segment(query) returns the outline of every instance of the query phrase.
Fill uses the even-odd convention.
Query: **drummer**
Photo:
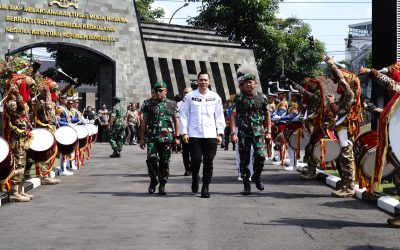
[[[299,84],[283,76],[283,79],[289,83],[293,88],[297,90],[302,94],[303,98],[303,103],[306,104],[306,110],[307,114],[314,114],[311,119],[306,120],[305,125],[311,125],[312,131],[310,137],[313,137],[313,134],[317,132],[318,128],[323,127],[324,107],[323,109],[323,95],[321,91],[321,83],[313,78],[306,78]],[[316,179],[316,171],[318,164],[315,160],[313,154],[313,145],[310,141],[306,146],[304,160],[308,165],[307,169],[307,173],[300,176],[301,179],[306,180],[311,180]]]
[[[59,89],[56,83],[49,79],[47,79],[44,81],[40,81],[38,76],[37,85],[37,92],[41,93],[37,97],[38,100],[34,100],[33,104],[34,114],[33,120],[35,128],[42,128],[47,130],[54,135],[56,128],[55,105],[52,98],[52,89]],[[51,158],[44,163],[39,164],[40,169],[41,185],[51,185],[60,184],[61,180],[49,177],[43,173],[49,172],[52,167],[53,162]],[[56,157],[55,155],[52,157]],[[44,176],[41,175],[44,174]]]
[[[348,128],[348,116],[349,118],[353,106],[357,103],[356,96],[344,75],[337,67],[333,59],[325,55],[324,60],[327,64],[335,79],[338,82],[341,94],[340,95],[340,99],[336,101],[333,95],[327,95],[328,99],[330,111],[339,119],[347,116],[344,122],[335,126],[334,128],[341,148],[341,152],[339,157],[336,161],[336,165],[338,169],[342,182],[342,187],[338,190],[331,193],[333,197],[343,198],[355,196],[354,183],[354,168],[355,164],[354,157],[352,137],[351,132]]]
[[[58,126],[70,126],[71,124],[72,119],[72,115],[70,111],[73,106],[73,100],[69,98],[70,99],[67,99],[67,95],[63,95],[59,97],[60,103],[60,104],[57,108],[58,117],[57,122]],[[68,176],[73,175],[73,173],[67,169],[67,158],[71,158],[70,154],[69,156],[63,155],[61,153],[60,158],[60,166],[61,170],[60,175]]]
[[[384,86],[391,91],[392,98],[382,111],[375,107],[370,109],[376,112],[381,114],[379,120],[380,130],[378,130],[380,139],[378,145],[375,164],[375,169],[382,171],[383,167],[382,165],[385,164],[386,155],[383,153],[388,146],[388,123],[390,110],[392,110],[394,105],[398,104],[400,100],[400,80],[400,74],[398,70],[398,63],[390,66],[379,71],[374,69],[365,68],[361,68],[359,74],[368,74],[373,81],[378,83]],[[387,222],[390,226],[398,228],[400,227],[400,216],[396,216],[387,220]],[[396,175],[394,179],[395,184],[398,189],[398,175],[399,170],[397,168]],[[377,178],[376,182],[380,182],[379,178]],[[375,181],[373,177],[372,185]]]
[[[24,193],[23,187],[24,173],[26,165],[27,156],[26,149],[29,144],[29,138],[31,126],[28,114],[29,110],[27,103],[29,100],[29,95],[25,95],[20,90],[26,93],[29,88],[35,83],[31,77],[24,77],[23,81],[26,83],[26,90],[21,84],[21,79],[14,78],[9,80],[6,84],[5,101],[3,119],[3,124],[6,124],[3,128],[3,133],[9,144],[14,157],[15,165],[15,169],[11,178],[12,185],[10,195],[9,197],[10,201],[21,202],[29,202],[34,196]]]

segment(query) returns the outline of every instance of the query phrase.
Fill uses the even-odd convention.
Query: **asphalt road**
[[[125,146],[120,159],[109,159],[111,151],[108,144],[96,144],[87,164],[73,176],[61,177],[62,184],[54,186],[42,186],[29,192],[35,196],[33,201],[26,203],[10,203],[0,208],[0,249],[400,249],[400,230],[386,227],[386,219],[390,216],[371,205],[356,199],[336,199],[329,196],[332,189],[317,181],[307,182],[300,180],[298,172],[288,172],[277,166],[267,164],[263,173],[263,178],[266,189],[262,192],[257,191],[252,183],[253,195],[246,197],[239,195],[243,185],[237,180],[233,151],[218,151],[215,161],[213,182],[210,187],[211,199],[201,199],[199,194],[193,195],[190,190],[191,178],[183,176],[184,168],[179,154],[172,154],[170,178],[166,188],[168,196],[148,195],[147,190],[149,182],[145,163],[146,155],[138,146]]]

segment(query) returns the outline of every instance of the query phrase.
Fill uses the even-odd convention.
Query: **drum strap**
[[[320,158],[321,164],[325,171],[327,170],[327,166],[325,160],[326,150],[325,143],[325,139],[321,139],[320,142],[320,150],[321,150],[320,154]]]
[[[39,162],[35,163],[36,169],[37,176],[38,175],[42,177],[46,177],[49,174],[53,167],[55,163],[56,157],[57,159],[58,148],[56,143],[55,141],[53,147],[54,145],[55,149],[54,154],[48,159],[44,162]],[[44,166],[48,166],[47,167],[46,171],[42,172],[40,166],[40,165]]]
[[[367,191],[371,193],[371,188],[376,192],[380,192],[382,188],[381,185],[381,181],[382,177],[383,169],[386,163],[387,154],[389,146],[388,143],[389,140],[388,135],[388,127],[389,121],[392,117],[394,113],[400,105],[400,93],[396,93],[393,97],[385,107],[380,117],[379,122],[379,136],[380,140],[378,141],[378,145],[376,153],[376,157],[374,169],[373,174],[371,181],[370,186],[367,186]]]

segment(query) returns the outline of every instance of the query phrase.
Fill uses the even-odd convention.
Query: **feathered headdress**
[[[258,73],[257,66],[255,62],[249,63],[245,61],[243,61],[237,70],[237,79],[239,83],[243,82],[246,75],[250,75],[251,74],[257,77],[258,77]]]

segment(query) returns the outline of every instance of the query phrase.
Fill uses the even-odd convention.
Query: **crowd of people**
[[[78,111],[79,99],[74,91],[69,91],[77,81],[71,78],[68,86],[60,90],[55,82],[40,75],[35,68],[31,66],[28,74],[15,74],[16,68],[7,81],[5,91],[3,122],[4,135],[10,146],[15,166],[0,183],[10,191],[10,201],[29,201],[33,197],[23,192],[22,185],[24,174],[28,168],[27,157],[37,165],[43,184],[56,184],[60,181],[48,177],[58,152],[60,152],[60,174],[73,175],[71,170],[78,169],[90,156],[91,143],[95,140],[88,135],[80,136],[85,124],[98,124],[98,131],[91,133],[98,135],[98,140],[103,142],[108,140],[113,151],[110,157],[120,157],[124,144],[138,145],[142,149],[147,149],[146,164],[150,180],[148,191],[151,195],[158,189],[158,195],[166,195],[171,153],[181,149],[185,176],[192,177],[191,192],[199,193],[201,176],[201,198],[211,198],[210,186],[213,175],[213,161],[219,145],[228,151],[230,142],[236,154],[237,176],[244,188],[240,195],[252,195],[252,182],[259,191],[266,189],[261,178],[266,159],[270,159],[288,170],[296,170],[302,155],[308,171],[300,177],[304,180],[317,179],[316,169],[332,167],[338,170],[341,180],[339,188],[331,193],[332,197],[346,198],[355,196],[354,182],[369,192],[379,191],[385,167],[389,161],[397,168],[391,176],[400,180],[400,166],[394,159],[399,156],[392,152],[394,144],[390,145],[388,123],[400,103],[400,64],[394,64],[380,71],[373,69],[362,68],[358,75],[340,68],[331,57],[325,56],[324,60],[329,68],[327,74],[319,77],[307,77],[298,83],[283,75],[279,81],[290,89],[277,88],[279,92],[264,94],[260,91],[257,70],[246,65],[241,65],[236,72],[240,92],[224,103],[219,95],[210,89],[210,75],[204,71],[198,72],[196,89],[184,88],[182,97],[177,96],[174,101],[167,98],[167,84],[162,80],[152,84],[151,97],[139,105],[131,102],[125,110],[120,97],[113,97],[113,106],[110,112],[104,104],[97,113],[89,106],[82,114]],[[379,116],[379,131],[374,131],[376,157],[370,175],[364,168],[365,142],[359,140],[363,108]],[[375,82],[387,87],[392,94],[392,100],[382,109],[361,101],[360,75],[367,75]],[[58,150],[47,152],[44,158],[33,157],[28,150],[34,150],[29,139],[35,136],[33,128],[44,128],[56,139]],[[400,227],[400,217],[387,220],[391,226]],[[64,138],[58,138],[56,132],[63,128]],[[68,140],[74,134],[77,140]],[[395,181],[396,186],[400,188],[400,182]],[[68,129],[75,130],[68,135]]]

